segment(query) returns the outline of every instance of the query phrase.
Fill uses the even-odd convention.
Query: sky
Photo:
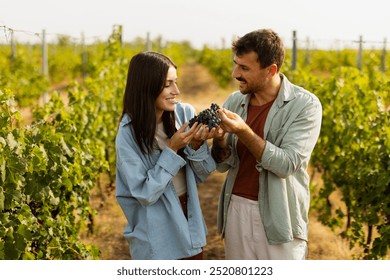
[[[384,0],[266,0],[136,0],[0,0],[0,43],[8,42],[10,29],[14,30],[14,35],[17,40],[37,40],[38,36],[34,35],[45,31],[50,41],[50,36],[57,38],[58,34],[71,36],[78,40],[84,35],[86,40],[107,39],[112,32],[114,25],[123,25],[123,40],[130,41],[138,37],[146,37],[149,32],[151,40],[160,36],[166,41],[189,41],[195,48],[201,48],[206,44],[211,47],[229,47],[233,38],[259,28],[271,28],[281,36],[287,47],[292,45],[292,33],[296,31],[299,46],[306,47],[342,48],[346,46],[356,45],[360,35],[369,47],[383,48],[385,38],[390,41],[390,16]]]

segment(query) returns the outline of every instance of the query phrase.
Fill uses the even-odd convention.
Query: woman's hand
[[[204,141],[209,139],[223,137],[225,133],[223,129],[220,127],[212,128],[211,130],[206,126],[208,125],[200,125],[198,130],[194,137],[194,140],[200,141]]]
[[[206,125],[201,125],[197,131],[197,132],[191,142],[191,145],[194,150],[197,150],[203,143],[205,141],[212,138],[223,139],[225,134],[225,131],[219,126],[210,130]]]
[[[171,138],[169,141],[168,146],[170,148],[174,151],[176,152],[190,143],[193,138],[198,131],[198,123],[196,122],[193,124],[191,128],[187,131],[185,131],[189,124],[187,121]]]

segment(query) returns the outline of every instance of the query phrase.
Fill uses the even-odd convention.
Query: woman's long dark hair
[[[129,66],[125,91],[123,102],[123,110],[121,118],[126,114],[130,117],[135,136],[136,141],[138,145],[143,153],[151,153],[154,147],[155,142],[156,122],[156,99],[164,88],[166,81],[168,70],[171,66],[177,68],[176,64],[168,57],[162,54],[154,52],[141,52],[132,57]],[[163,111],[162,119],[165,132],[170,139],[175,132],[175,127],[174,112]]]

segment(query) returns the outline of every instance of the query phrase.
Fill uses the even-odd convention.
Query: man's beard
[[[263,83],[259,82],[255,84],[249,84],[245,79],[241,78],[236,78],[236,80],[241,81],[245,83],[242,88],[241,86],[240,88],[240,92],[243,94],[250,94],[262,91],[263,89],[264,91],[265,85],[263,81]]]
[[[239,86],[240,92],[243,94],[248,94],[253,92],[252,88],[249,86],[248,85],[247,81],[245,79],[241,78],[237,78],[235,79],[241,82],[242,82],[246,83],[242,86]]]

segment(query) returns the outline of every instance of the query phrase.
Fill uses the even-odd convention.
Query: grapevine
[[[192,126],[196,121],[197,123],[206,125],[210,130],[217,127],[221,122],[220,116],[219,115],[217,111],[220,109],[219,105],[215,103],[212,103],[210,107],[202,111],[197,115],[192,118],[189,122],[189,126],[192,127]]]

